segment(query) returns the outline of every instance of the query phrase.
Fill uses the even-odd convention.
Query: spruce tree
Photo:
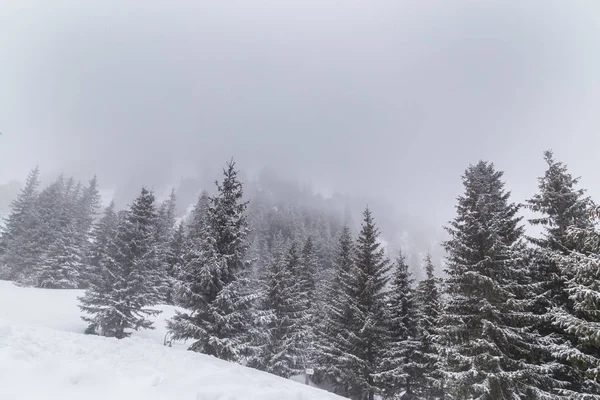
[[[177,312],[174,318],[168,322],[168,326],[175,340],[192,338],[197,340],[201,338],[206,338],[210,331],[210,325],[214,322],[210,319],[209,306],[218,293],[217,287],[219,278],[219,272],[223,267],[225,261],[217,252],[211,224],[203,225],[203,233],[186,241],[184,252],[182,256],[182,265],[177,274],[175,293],[178,305],[193,312]],[[194,344],[194,349],[208,354],[212,353],[208,343],[198,342]],[[206,349],[201,349],[200,346],[206,346]]]
[[[81,243],[81,238],[76,226],[76,220],[72,222],[62,229],[61,228],[60,234],[50,246],[45,256],[36,269],[35,273],[36,287],[56,289],[74,289],[80,287],[81,275],[84,271],[84,252]]]
[[[32,256],[30,265],[18,280],[19,284],[27,286],[35,286],[40,287],[43,271],[50,266],[44,265],[51,247],[59,238],[63,233],[67,224],[69,223],[68,212],[70,210],[66,197],[68,186],[64,176],[60,175],[57,179],[41,191],[37,199],[35,206],[35,213],[34,220],[27,234],[28,239],[25,245],[31,250],[28,253]]]
[[[153,308],[162,301],[163,288],[158,285],[161,281],[157,267],[160,263],[156,238],[156,218],[155,199],[153,193],[144,187],[140,194],[120,220],[116,236],[109,246],[106,257],[100,260],[102,274],[99,285],[92,285],[80,300],[80,307],[87,315],[82,318],[89,323],[88,333],[96,333],[121,339],[130,336],[132,330],[153,329],[152,322],[149,317],[158,315],[160,311]]]
[[[81,188],[81,184],[76,183],[74,178],[67,179],[64,184],[61,176],[58,181],[49,187],[47,202],[40,208],[45,211],[39,215],[48,217],[40,219],[40,226],[46,226],[48,239],[47,246],[37,265],[34,266],[31,282],[37,287],[43,288],[66,289],[72,289],[81,287],[85,276],[85,254],[89,236],[88,232],[83,232],[81,228],[85,223],[84,219],[86,215],[79,213]]]
[[[314,330],[323,311],[321,302],[317,295],[317,287],[319,280],[325,277],[320,275],[322,269],[317,256],[315,246],[312,238],[310,235],[304,243],[301,255],[301,266],[299,270],[299,276],[294,277],[301,286],[302,295],[305,300],[306,309],[304,310],[308,320],[304,327],[305,332],[304,336],[305,341],[302,345],[306,348],[306,367],[312,366],[314,361],[315,339],[315,334]]]
[[[260,313],[263,317],[257,322],[257,328],[262,331],[262,335],[251,340],[255,345],[255,353],[248,360],[247,366],[276,374],[270,367],[269,363],[275,348],[272,338],[276,333],[272,331],[278,326],[275,309],[280,303],[283,282],[279,279],[283,274],[286,251],[289,245],[283,238],[282,233],[277,233],[273,239],[270,248],[264,241],[259,245],[256,236],[250,251],[256,260],[253,266],[253,275],[255,279],[254,291],[262,294],[254,305],[255,313]]]
[[[216,182],[218,192],[216,196],[210,197],[209,218],[213,229],[218,253],[225,258],[226,264],[220,275],[220,279],[223,286],[236,279],[236,273],[247,269],[250,263],[245,256],[250,244],[248,239],[249,231],[246,212],[248,201],[243,201],[243,187],[237,176],[238,172],[235,168],[235,163],[231,161],[227,163],[227,168],[223,170],[224,177],[222,183]]]
[[[206,191],[202,191],[191,213],[191,216],[186,223],[187,240],[193,240],[203,235],[205,225],[209,223],[209,219],[210,197]]]
[[[424,390],[422,361],[421,344],[417,337],[417,314],[413,281],[404,257],[401,252],[397,257],[386,308],[387,338],[382,355],[381,370],[378,380],[385,389],[385,393],[390,396],[397,395],[401,390],[409,394],[419,394]]]
[[[344,226],[339,237],[334,264],[334,274],[325,304],[325,313],[326,317],[321,320],[318,329],[316,358],[317,366],[317,376],[322,376],[333,383],[336,393],[348,397],[351,378],[346,372],[352,358],[349,351],[350,343],[348,339],[352,332],[353,314],[352,305],[356,297],[352,280],[354,272],[354,244],[349,226]]]
[[[566,282],[566,291],[572,306],[570,310],[563,307],[555,307],[549,311],[555,318],[554,322],[557,327],[563,329],[566,333],[575,338],[575,345],[559,354],[569,360],[578,370],[583,372],[584,376],[580,392],[571,398],[592,399],[600,399],[600,341],[599,336],[600,314],[598,310],[600,302],[600,268],[600,233],[593,227],[584,229],[573,227],[567,233],[569,239],[580,243],[579,248],[566,255],[558,254],[554,260],[571,277]]]
[[[115,211],[115,204],[112,202],[106,207],[102,216],[93,226],[92,237],[92,242],[88,248],[87,258],[86,256],[87,263],[85,271],[85,280],[89,286],[94,285],[100,285],[103,273],[102,269],[106,262],[106,258],[111,248],[111,244],[115,237],[118,227],[119,219]]]
[[[537,247],[533,255],[536,266],[536,281],[540,282],[541,295],[539,306],[542,312],[554,307],[568,307],[568,301],[565,289],[565,282],[568,278],[553,260],[556,253],[565,255],[574,250],[579,250],[581,246],[567,234],[570,227],[584,230],[590,228],[592,224],[588,211],[591,204],[590,197],[584,197],[585,190],[576,188],[580,178],[574,178],[568,173],[566,165],[554,160],[552,151],[545,151],[544,158],[548,167],[543,177],[539,177],[539,192],[527,201],[528,209],[542,215],[529,220],[530,225],[543,227],[542,238],[527,238]],[[552,321],[548,320],[542,328],[544,333],[561,333],[552,328]]]
[[[575,178],[569,173],[565,164],[555,160],[551,151],[546,151],[543,156],[548,166],[543,177],[539,177],[539,192],[527,201],[528,208],[534,212],[542,214],[540,217],[529,219],[530,225],[543,227],[543,238],[530,238],[530,240],[541,248],[560,252],[566,254],[573,250],[580,250],[583,245],[568,232],[570,228],[585,230],[591,228],[593,224],[590,218],[589,210],[592,205],[591,199],[585,195],[586,190],[575,188],[579,183],[580,178]]]
[[[22,275],[27,273],[28,270],[37,256],[30,233],[35,225],[36,218],[35,214],[38,195],[39,179],[39,168],[35,167],[29,174],[25,185],[16,198],[11,204],[11,211],[3,226],[0,238],[0,279],[13,280],[19,280]]]
[[[302,256],[301,260],[302,264],[301,275],[304,292],[305,291],[309,301],[313,302],[316,298],[316,289],[318,269],[319,269],[318,260],[313,239],[309,236],[306,240],[302,249]]]
[[[101,197],[99,191],[98,181],[96,175],[89,181],[88,186],[83,189],[80,196],[77,194],[79,190],[75,189],[73,196],[71,196],[74,201],[74,212],[77,223],[77,227],[81,235],[82,241],[88,244],[91,240],[93,226],[99,211],[101,203]]]
[[[192,313],[178,313],[168,325],[175,339],[195,339],[190,349],[231,361],[249,357],[250,349],[247,342],[248,333],[253,329],[252,303],[257,299],[258,294],[250,292],[249,268],[250,263],[246,256],[249,246],[246,210],[247,202],[243,202],[243,187],[237,176],[234,162],[229,162],[224,172],[224,178],[222,184],[216,183],[218,192],[216,196],[209,198],[210,202],[205,223],[198,238],[194,239],[195,231],[190,229],[190,237],[199,243],[191,247],[189,255],[184,256],[184,263],[178,296],[191,303],[188,308]],[[198,247],[204,250],[196,254]]]
[[[306,310],[306,301],[302,302],[303,289],[301,284],[294,276],[301,268],[301,259],[296,243],[286,245],[280,233],[274,239],[272,247],[272,255],[269,259],[265,297],[263,305],[267,318],[265,328],[268,334],[267,341],[261,349],[259,361],[252,365],[269,372],[287,378],[302,373],[307,349],[305,345],[306,325],[308,321]]]
[[[170,263],[171,260],[170,255],[175,233],[176,211],[176,197],[175,190],[172,190],[169,197],[161,204],[157,211],[156,228],[156,239],[158,247],[160,262],[158,274],[162,277],[162,281],[161,286],[165,288],[164,298],[166,303],[171,305],[172,297],[171,288],[174,277],[171,275],[172,269]]]
[[[377,380],[380,370],[384,348],[386,344],[387,330],[385,310],[387,294],[385,288],[389,280],[387,275],[391,267],[385,254],[385,250],[378,241],[379,232],[368,207],[364,213],[364,218],[361,230],[357,241],[354,262],[350,285],[352,294],[350,309],[352,313],[351,327],[346,338],[349,363],[346,367],[350,384],[350,396],[354,399],[374,400],[376,393],[381,392],[382,386]]]
[[[434,266],[429,253],[425,258],[425,278],[418,283],[416,294],[416,302],[419,313],[418,326],[418,336],[421,343],[421,362],[423,365],[423,385],[422,396],[427,400],[441,397],[442,393],[442,383],[441,376],[439,372],[440,362],[439,352],[435,344],[436,339],[439,335],[438,323],[441,313],[441,305],[438,281],[434,274]]]
[[[573,274],[560,267],[560,258],[574,251],[580,252],[585,246],[568,233],[571,228],[583,231],[589,230],[593,225],[588,211],[592,204],[590,198],[585,196],[585,190],[576,188],[580,178],[574,178],[568,173],[566,165],[555,160],[551,151],[546,151],[543,156],[548,166],[543,177],[539,178],[539,192],[527,201],[528,209],[542,215],[529,220],[531,225],[543,227],[542,238],[528,238],[534,245],[530,255],[533,266],[533,278],[538,287],[536,312],[542,316],[538,328],[549,341],[554,353],[553,359],[565,363],[569,362],[569,354],[575,351],[576,337],[567,333],[555,319],[557,314],[555,308],[561,309],[565,312],[573,312],[573,306],[566,289],[566,282],[573,279]],[[558,377],[569,382],[571,390],[582,391],[582,378],[576,368],[569,368],[567,363]]]
[[[185,243],[186,237],[185,226],[181,221],[177,226],[169,244],[169,247],[166,259],[167,270],[166,271],[168,278],[168,289],[166,295],[166,303],[171,305],[175,304],[174,288],[178,272],[182,268],[183,262],[183,257],[185,250]]]
[[[532,328],[536,318],[532,312],[532,294],[528,279],[529,272],[524,262],[523,228],[517,215],[520,206],[510,202],[510,192],[505,191],[502,172],[495,170],[493,164],[482,161],[467,168],[463,178],[465,193],[458,198],[457,215],[447,228],[451,238],[443,244],[447,252],[446,287],[448,298],[441,321],[439,342],[444,352],[444,372],[448,390],[453,399],[475,398],[485,400],[526,398],[531,399],[559,398],[558,390],[566,384],[551,377],[556,366],[552,363],[541,363],[539,355],[545,352],[540,336]]]
[[[95,175],[89,182],[88,186],[83,189],[80,196],[78,195],[73,196],[74,203],[73,206],[73,214],[75,218],[76,229],[78,233],[78,237],[83,255],[83,262],[85,266],[79,277],[78,287],[83,288],[89,287],[91,278],[90,273],[91,258],[94,251],[95,224],[101,204],[101,198],[98,185],[97,177]],[[77,193],[81,189],[76,189]]]

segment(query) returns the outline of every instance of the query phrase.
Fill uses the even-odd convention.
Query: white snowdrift
[[[75,290],[50,290],[19,288],[8,282],[0,281],[0,400],[40,400],[45,399],[76,400],[131,400],[135,399],[152,400],[156,399],[173,400],[333,400],[342,398],[333,394],[288,380],[211,357],[187,351],[182,343],[170,348],[162,345],[166,331],[164,321],[174,313],[174,307],[162,306],[163,313],[156,319],[155,330],[136,333],[130,338],[119,340],[81,334],[87,325],[81,320],[76,298],[83,292]]]

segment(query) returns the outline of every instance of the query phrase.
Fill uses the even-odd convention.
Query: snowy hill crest
[[[120,399],[167,400],[178,399],[201,400],[333,400],[342,398],[333,394],[259,371],[186,350],[184,344],[177,344],[172,348],[163,346],[165,319],[173,315],[174,307],[162,306],[162,312],[155,321],[156,329],[137,333],[128,339],[120,340],[82,334],[87,325],[81,320],[76,298],[83,293],[78,290],[52,290],[21,288],[0,280],[0,398],[8,400],[48,399],[73,400]]]

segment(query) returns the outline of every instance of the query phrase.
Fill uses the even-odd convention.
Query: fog
[[[48,174],[69,173],[86,180],[96,172],[104,189],[136,190],[143,184],[162,190],[189,176],[216,176],[226,161],[233,157],[239,168],[251,175],[265,166],[288,178],[309,182],[325,195],[336,191],[379,200],[423,223],[439,228],[452,217],[456,197],[461,191],[461,174],[469,164],[485,158],[502,170],[517,202],[536,192],[536,177],[544,173],[543,150],[552,148],[595,198],[600,199],[597,152],[600,145],[600,5],[595,1],[352,1],[320,0],[197,2],[140,1],[20,1],[2,2],[0,18],[0,183],[22,179],[35,164]]]

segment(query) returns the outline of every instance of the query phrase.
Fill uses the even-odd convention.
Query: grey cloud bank
[[[455,196],[461,192],[460,175],[468,164],[483,159],[494,160],[519,202],[536,190],[536,177],[543,173],[542,150],[553,148],[557,158],[567,163],[595,199],[600,200],[597,153],[600,143],[600,7],[595,1],[530,1],[480,2],[458,1],[306,1],[274,2],[258,1],[232,1],[218,7],[208,2],[168,2],[98,1],[7,2],[0,12],[0,132],[1,181],[20,179],[36,164],[49,173],[64,171],[86,178],[95,172],[106,187],[149,185],[160,187],[179,181],[181,176],[217,170],[232,156],[248,171],[268,166],[289,177],[312,182],[316,187],[379,198],[438,227],[452,216]]]

